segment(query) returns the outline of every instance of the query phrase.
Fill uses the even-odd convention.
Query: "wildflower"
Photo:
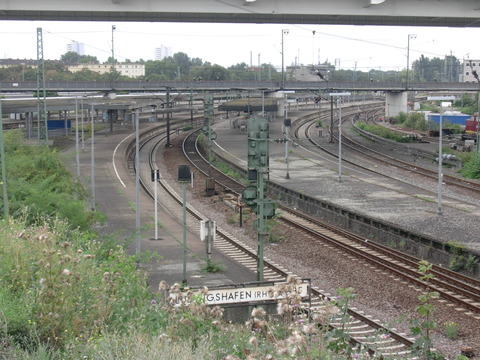
[[[316,326],[313,324],[307,324],[303,326],[303,332],[308,335],[311,335],[316,333]]]
[[[262,308],[258,307],[252,310],[251,316],[254,317],[264,317],[266,315],[266,311]]]
[[[156,303],[156,302],[153,298],[150,302],[151,305],[155,305]]]

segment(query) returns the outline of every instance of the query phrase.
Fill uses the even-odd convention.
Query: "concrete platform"
[[[442,201],[443,215],[437,215],[437,197],[435,184],[428,190],[423,190],[413,186],[409,186],[396,180],[389,179],[343,164],[342,169],[342,183],[339,184],[338,161],[325,156],[318,156],[315,148],[307,142],[300,141],[297,148],[289,147],[289,179],[287,179],[287,167],[285,159],[285,144],[270,142],[270,180],[276,183],[317,199],[324,200],[359,213],[399,226],[410,231],[433,237],[442,242],[456,243],[478,252],[480,251],[479,223],[480,219],[480,200],[468,199],[468,203],[456,199],[448,187],[444,186]],[[231,128],[229,120],[223,120],[213,126],[217,135],[215,151],[225,152],[228,159],[245,168],[247,164],[247,133],[237,128]],[[283,119],[279,118],[270,123],[270,139],[283,138],[282,127]],[[337,145],[329,145],[327,138],[320,139],[326,145],[338,150]],[[423,146],[432,148],[432,144]],[[296,115],[291,114],[291,119]]]

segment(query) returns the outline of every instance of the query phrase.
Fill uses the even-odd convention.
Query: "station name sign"
[[[248,302],[256,302],[282,299],[286,294],[279,293],[277,296],[273,296],[273,292],[274,286],[259,286],[257,287],[233,288],[226,289],[210,290],[204,295],[205,303],[209,305],[232,304]],[[297,285],[296,286],[296,294],[302,297],[308,297],[308,283],[302,283]]]

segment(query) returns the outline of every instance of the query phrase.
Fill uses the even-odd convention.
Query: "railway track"
[[[438,172],[418,165],[418,164],[403,161],[391,156],[386,155],[386,154],[363,145],[348,136],[343,136],[344,144],[347,147],[368,157],[373,158],[377,161],[382,163],[400,168],[433,180],[438,180]],[[463,189],[469,190],[474,192],[480,194],[480,183],[457,177],[446,174],[443,174],[443,182],[448,185]],[[403,152],[408,153],[410,150],[405,147]]]
[[[418,279],[419,274],[416,270],[418,259],[405,255],[361,238],[334,228],[329,228],[322,224],[301,214],[287,213],[283,210],[282,221],[290,226],[302,229],[323,242],[328,241],[342,251],[349,252],[354,256],[392,273],[401,278],[405,279],[419,287],[424,287],[427,285]],[[435,281],[435,290],[439,292],[443,298],[460,306],[474,316],[478,316],[480,312],[480,283],[468,277],[464,277],[447,269],[434,267]],[[256,270],[256,252],[219,229],[215,246],[253,271]],[[386,331],[377,321],[369,324],[370,320],[352,310],[350,314],[349,327],[353,329],[360,328],[368,334],[368,338],[379,331]],[[391,331],[391,339],[398,344],[390,344],[385,348],[376,350],[378,354],[391,355],[395,353],[405,355],[413,342],[404,336]],[[192,164],[206,172],[208,167],[204,158],[198,155],[199,150],[197,141],[185,140],[184,145],[184,152],[191,160]],[[235,194],[240,192],[245,186],[225,176],[213,166],[209,171],[215,171],[212,175],[223,190]],[[265,260],[264,265],[265,280],[280,281],[288,276],[289,272]],[[320,307],[324,298],[328,296],[314,288],[313,292],[317,299],[313,304]],[[352,330],[351,335],[359,345],[367,340]],[[191,215],[201,219],[202,214]],[[189,139],[197,137],[192,133]],[[367,327],[371,330],[365,330],[363,326]],[[177,202],[181,200],[177,197]],[[364,325],[359,325],[360,321]]]
[[[418,264],[421,259],[408,255],[361,237],[352,233],[325,223],[289,208],[281,207],[281,220],[285,223],[313,236],[320,241],[329,243],[337,248],[393,274],[423,289],[433,286],[434,290],[439,292],[441,297],[452,302],[470,312],[476,316],[480,316],[480,281],[476,279],[449,270],[433,264],[432,273],[436,276],[429,285],[419,279]],[[206,175],[207,167],[205,158],[198,154],[198,143],[194,140],[196,133],[192,133],[184,140],[184,152],[190,162]],[[239,195],[243,189],[244,185],[232,179],[215,169],[215,177],[218,183],[229,191]]]
[[[342,145],[351,150],[362,155],[370,160],[387,165],[392,166],[411,173],[420,176],[436,181],[438,178],[438,171],[431,170],[420,166],[416,163],[407,162],[388,155],[382,152],[374,150],[354,140],[349,136],[342,134]],[[314,122],[307,122],[303,121],[301,126],[295,128],[294,134],[297,139],[306,139],[318,148],[334,157],[338,157],[339,154],[320,144],[316,141],[316,137],[311,135],[313,132]],[[480,194],[480,183],[453,176],[447,174],[443,174],[443,182],[447,185],[461,189],[470,191],[476,194]],[[369,167],[363,166],[357,162],[342,158],[342,162],[361,168],[370,172],[378,174],[382,176],[389,177],[383,173],[378,172]],[[299,134],[303,129],[304,135]],[[349,117],[346,113],[345,120]],[[403,152],[408,153],[407,148]]]
[[[355,345],[370,346],[372,354],[377,353],[377,356],[401,356],[407,359],[411,353],[410,348],[413,343],[412,339],[391,329],[386,328],[377,320],[372,320],[371,317],[365,315],[352,309],[348,309],[349,317],[347,328],[347,332],[352,338],[352,343]],[[190,134],[184,141],[184,154],[195,167],[207,177],[210,170],[218,185],[225,191],[233,193],[238,196],[244,185],[225,175],[214,167],[210,169],[200,149],[197,140],[199,131]],[[249,250],[242,255],[243,250],[234,245],[235,249],[231,250],[231,244],[225,244],[222,236],[222,243],[215,246],[227,254],[233,256],[242,262],[253,271],[256,271],[256,253]],[[284,270],[277,271],[278,265],[271,264],[268,260],[264,260],[264,264],[265,268],[264,273],[265,280],[272,281],[284,281],[289,273]],[[323,293],[318,289],[313,288],[312,291],[313,298],[312,303],[312,312],[321,311],[324,305],[325,299],[329,298],[330,294]],[[389,333],[388,337],[375,336],[381,333]],[[370,345],[365,344],[375,338],[377,338]],[[284,214],[281,220],[287,222]],[[335,327],[335,321],[330,325]],[[282,208],[282,212],[289,211]]]
[[[413,358],[410,348],[414,341],[405,335],[383,326],[379,321],[349,308],[347,321],[338,318],[331,321],[330,326],[344,326],[350,337],[351,346],[363,346],[368,349],[370,354],[380,358],[400,356],[404,359]],[[256,272],[257,262],[256,251],[218,227],[214,246],[251,270]],[[264,277],[266,281],[285,281],[287,277],[296,275],[264,258]],[[331,295],[323,293],[317,288],[312,288],[312,300],[309,307],[312,312],[321,311],[325,305],[325,300]],[[148,155],[150,167],[155,168],[154,154],[159,145],[163,140],[165,136],[157,135],[150,140],[144,139],[142,149],[151,141],[157,144],[148,148]],[[159,181],[180,206],[182,198],[171,188],[165,180]],[[188,214],[198,220],[206,218],[191,206],[187,206]],[[148,193],[153,194],[149,188],[150,179],[141,179],[140,183]],[[193,152],[185,151],[191,155]],[[229,192],[233,190],[229,188]]]

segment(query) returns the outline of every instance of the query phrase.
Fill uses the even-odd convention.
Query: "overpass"
[[[333,82],[319,81],[315,82],[289,81],[284,82],[283,87],[281,81],[239,81],[235,80],[215,81],[147,81],[133,80],[131,81],[118,81],[113,84],[113,90],[117,91],[142,92],[151,92],[164,91],[168,88],[177,91],[185,92],[194,91],[213,91],[217,92],[238,91],[277,91],[281,90],[296,91],[320,91],[324,92],[341,91],[376,91],[393,92],[416,91],[430,91],[471,92],[480,90],[480,83],[467,83],[409,82],[407,87],[406,82]],[[112,91],[112,85],[111,81],[103,82],[99,81],[83,82],[47,81],[45,85],[47,91],[64,92],[107,92]],[[5,81],[0,81],[0,92],[31,92],[37,90],[37,83],[32,81],[15,82]]]
[[[170,22],[246,23],[297,24],[321,24],[415,26],[474,27],[480,27],[480,4],[478,0],[339,0],[334,1],[300,0],[291,1],[283,0],[186,0],[178,1],[156,0],[85,0],[81,1],[67,0],[0,0],[0,20],[42,20],[89,21]]]

